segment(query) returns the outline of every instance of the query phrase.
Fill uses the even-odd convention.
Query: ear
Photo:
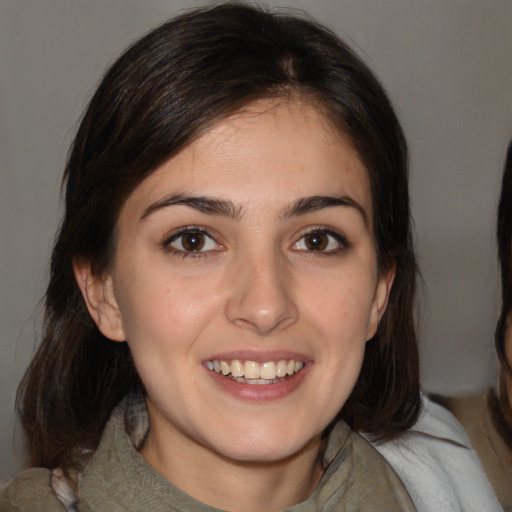
[[[122,342],[126,340],[125,332],[123,328],[121,315],[115,294],[112,276],[109,273],[99,277],[93,274],[89,261],[79,260],[75,260],[73,264],[74,275],[90,314],[102,334],[113,341]]]
[[[372,307],[368,324],[367,339],[368,341],[376,334],[379,323],[386,309],[390,292],[392,287],[396,271],[396,266],[392,265],[389,269],[383,272],[379,276],[375,291]]]

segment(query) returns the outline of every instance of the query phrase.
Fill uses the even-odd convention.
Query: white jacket
[[[422,395],[422,410],[418,421],[413,427],[395,440],[379,444],[373,443],[376,448],[391,464],[402,480],[419,512],[503,512],[466,433],[462,426],[449,411]]]

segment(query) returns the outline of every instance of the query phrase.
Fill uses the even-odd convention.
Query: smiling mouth
[[[301,361],[289,360],[280,360],[276,362],[272,361],[261,363],[249,360],[243,361],[235,359],[231,361],[219,360],[208,360],[204,364],[208,369],[226,377],[241,383],[250,384],[268,384],[279,383],[292,377],[304,368],[305,363]]]

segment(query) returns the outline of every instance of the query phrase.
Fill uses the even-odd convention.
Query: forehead
[[[348,195],[362,205],[368,217],[372,216],[370,184],[367,171],[350,143],[313,104],[301,101],[266,99],[251,103],[244,109],[218,122],[204,134],[162,165],[142,182],[127,200],[123,209],[142,211],[149,203],[171,193],[221,197],[242,205],[260,204],[283,205],[301,197],[317,195]]]

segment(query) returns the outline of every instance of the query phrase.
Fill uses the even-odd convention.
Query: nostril
[[[298,317],[298,312],[294,303],[287,296],[269,306],[268,303],[264,306],[258,304],[246,297],[245,300],[235,301],[229,301],[226,307],[226,316],[230,322],[241,328],[246,328],[251,329],[263,335],[270,333],[277,329],[285,328],[296,321]]]
[[[278,329],[282,329],[294,323],[298,317],[298,310],[292,292],[292,279],[273,252],[272,256],[261,254],[254,258],[255,263],[251,265],[246,258],[240,272],[236,274],[226,305],[226,318],[238,327],[252,330],[262,335],[267,335]]]
[[[277,312],[267,310],[250,312],[246,311],[238,311],[238,314],[232,314],[230,320],[234,324],[241,328],[247,328],[255,331],[262,335],[268,334],[278,329],[283,329],[295,322],[298,315],[293,313],[290,311],[281,311]]]

